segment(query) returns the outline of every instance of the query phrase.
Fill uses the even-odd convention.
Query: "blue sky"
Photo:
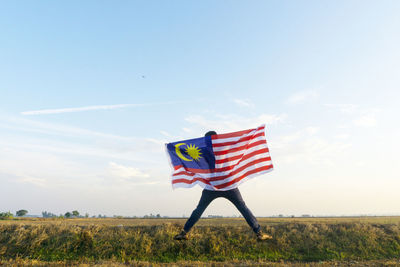
[[[247,203],[257,216],[316,214],[324,215],[375,214],[399,214],[399,168],[396,158],[400,146],[398,116],[400,112],[398,105],[400,81],[400,3],[395,1],[73,1],[4,1],[0,10],[0,183],[0,211],[26,209],[33,215],[45,210],[59,214],[74,209],[92,214],[139,216],[150,213],[174,216],[189,215],[200,197],[201,188],[171,190],[169,175],[171,171],[164,150],[164,143],[201,136],[211,128],[221,133],[257,127],[264,122],[275,171],[243,184],[240,188]],[[204,214],[234,215],[239,213],[225,200],[217,199]]]

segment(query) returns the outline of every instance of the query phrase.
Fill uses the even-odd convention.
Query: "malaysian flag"
[[[273,170],[271,159],[265,136],[265,124],[257,128],[230,133],[213,135],[166,144],[166,148],[170,158],[173,169],[172,178],[172,184],[173,188],[182,187],[187,188],[192,187],[197,184],[206,189],[211,190],[229,190],[238,187],[238,185],[249,179]]]

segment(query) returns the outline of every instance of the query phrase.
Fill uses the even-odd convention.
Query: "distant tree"
[[[79,212],[77,210],[73,210],[75,211],[72,211],[72,215],[75,217],[79,217]]]
[[[16,216],[20,217],[24,216],[29,212],[26,210],[19,210],[16,212]]]
[[[50,212],[44,211],[42,213],[42,217],[45,218],[53,218],[58,216]]]
[[[89,216],[89,214],[87,213],[85,213],[85,218],[88,218]]]
[[[72,214],[70,212],[66,212],[64,216],[67,218],[71,218]]]
[[[156,215],[157,218],[161,218],[161,215],[159,214]]]
[[[13,218],[13,214],[10,212],[1,212],[0,215],[0,219],[11,219]]]

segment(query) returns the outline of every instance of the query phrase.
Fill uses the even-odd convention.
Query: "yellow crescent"
[[[193,161],[193,159],[189,159],[184,157],[179,148],[181,146],[186,144],[184,143],[179,143],[175,145],[175,149],[177,156],[183,160],[188,161]]]

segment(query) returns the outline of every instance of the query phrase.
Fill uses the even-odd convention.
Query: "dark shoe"
[[[181,232],[182,233],[180,233],[173,238],[176,240],[186,240],[188,239],[187,234],[183,229]]]
[[[267,240],[272,239],[272,236],[269,235],[264,233],[261,231],[260,231],[256,234],[257,236],[257,240],[259,241],[263,241]]]

